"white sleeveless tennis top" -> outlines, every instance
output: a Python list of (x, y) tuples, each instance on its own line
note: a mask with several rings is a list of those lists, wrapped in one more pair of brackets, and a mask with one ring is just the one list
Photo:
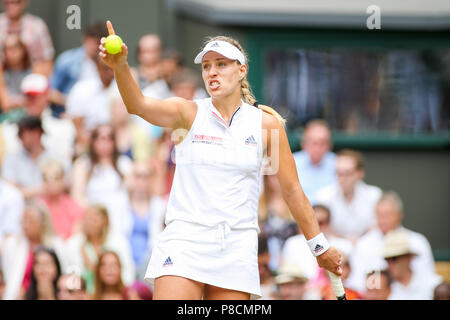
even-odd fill
[[(212, 103), (211, 98), (196, 100), (197, 108), (197, 113), (191, 128), (182, 142), (175, 146), (176, 167), (166, 213), (166, 225), (174, 220), (181, 220), (209, 226), (216, 226), (224, 223), (233, 228), (253, 228), (259, 231), (257, 212), (261, 186), (262, 146), (262, 110), (241, 101), (241, 106), (236, 110), (228, 125)], [(181, 132), (175, 131), (175, 135)]]

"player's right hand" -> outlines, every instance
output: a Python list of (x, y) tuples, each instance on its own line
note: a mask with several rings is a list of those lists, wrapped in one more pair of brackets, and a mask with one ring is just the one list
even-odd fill
[[(105, 64), (107, 64), (110, 68), (115, 69), (121, 65), (126, 64), (127, 60), (128, 48), (124, 42), (122, 45), (122, 49), (120, 53), (114, 54), (109, 54), (106, 50), (105, 46), (104, 46), (106, 37), (102, 37), (100, 41), (99, 50), (99, 55)], [(114, 35), (115, 33), (112, 23), (108, 20), (106, 23), (108, 30), (109, 35)]]

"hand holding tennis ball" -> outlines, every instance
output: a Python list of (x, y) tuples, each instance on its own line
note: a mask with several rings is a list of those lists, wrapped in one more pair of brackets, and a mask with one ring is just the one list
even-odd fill
[(103, 62), (111, 68), (115, 69), (121, 65), (127, 64), (126, 58), (127, 60), (128, 49), (120, 37), (116, 35), (113, 27), (111, 22), (107, 20), (106, 24), (108, 29), (109, 36), (105, 38), (101, 38), (99, 49), (100, 50), (99, 55), (102, 59)]

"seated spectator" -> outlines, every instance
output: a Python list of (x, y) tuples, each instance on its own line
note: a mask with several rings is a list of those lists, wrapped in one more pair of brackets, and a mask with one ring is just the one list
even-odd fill
[(6, 97), (0, 100), (0, 122), (2, 122), (6, 119), (12, 119), (13, 122), (16, 117), (20, 117), (24, 113), (23, 109), (12, 112), (10, 111), (25, 106), (25, 97), (21, 91), (21, 85), (22, 81), (31, 71), (30, 67), (31, 65), (27, 49), (17, 34), (10, 34), (5, 37), (3, 45), (3, 53), (4, 59), (2, 69), (3, 67), (3, 75), (6, 87)]
[[(434, 290), (433, 296), (433, 300), (450, 300), (450, 283), (446, 282), (442, 282), (442, 283), (436, 286)], [(1, 294), (0, 296), (1, 298)]]
[(125, 284), (131, 284), (135, 278), (135, 274), (130, 245), (125, 237), (109, 231), (109, 222), (107, 209), (101, 205), (91, 205), (86, 208), (82, 222), (82, 228), (81, 232), (74, 235), (66, 241), (65, 248), (65, 258), (67, 267), (80, 270), (82, 276), (86, 282), (87, 292), (93, 295), (95, 287), (95, 271), (99, 260), (99, 256), (105, 251), (112, 250), (118, 253), (121, 261), (122, 269), (122, 278)]
[(82, 277), (73, 273), (69, 274), (63, 274), (59, 277), (57, 285), (57, 300), (90, 300), (90, 297), (86, 290), (86, 283)]
[(414, 271), (411, 267), (412, 258), (417, 254), (412, 249), (408, 235), (404, 230), (395, 230), (390, 232), (385, 236), (382, 254), (387, 263), (389, 275), (392, 279), (391, 292), (389, 296), (389, 300), (429, 300), (433, 299), (433, 292), (436, 286), (440, 283), (440, 279), (436, 278), (431, 278), (426, 275)]
[(91, 133), (94, 129), (100, 125), (110, 123), (111, 117), (110, 103), (112, 98), (117, 96), (118, 90), (114, 78), (114, 71), (102, 62), (100, 57), (96, 55), (96, 64), (99, 78), (91, 78), (77, 82), (72, 88), (68, 94), (66, 104), (66, 114), (72, 119), (76, 129), (76, 137), (75, 156), (80, 155), (87, 151)]
[(261, 294), (261, 300), (272, 300), (276, 298), (276, 291), (277, 289), (274, 276), (271, 269), (269, 268), (270, 254), (268, 246), (268, 239), (264, 234), (260, 234), (258, 238), (258, 267), (260, 280)]
[[(2, 269), (0, 267), (0, 300), (3, 300), (3, 298), (5, 290), (6, 285), (5, 280), (4, 278)], [(0, 265), (1, 267), (1, 263)]]
[(82, 46), (65, 51), (59, 55), (55, 62), (55, 64), (51, 78), (51, 92), (50, 97), (52, 102), (54, 103), (53, 108), (59, 114), (64, 111), (64, 107), (66, 103), (68, 93), (77, 81), (81, 81), (93, 79), (97, 79), (99, 76), (96, 63), (96, 57), (101, 37), (109, 35), (104, 22), (97, 22), (87, 27), (84, 31), (82, 41)]
[(175, 72), (170, 78), (169, 87), (173, 95), (179, 97), (189, 100), (193, 100), (197, 99), (206, 98), (207, 96), (206, 92), (200, 88), (200, 82), (198, 74), (190, 69), (184, 68)]
[(367, 184), (363, 182), (364, 176), (364, 159), (362, 154), (356, 151), (350, 150), (343, 150), (338, 153), (336, 161), (336, 169), (338, 182), (322, 189), (316, 195), (316, 202), (325, 205), (330, 209), (331, 215), (331, 225), (336, 235), (347, 238), (354, 242), (371, 228), (375, 226), (376, 221), (375, 216), (375, 206), (382, 193), (378, 187)]
[[(346, 255), (342, 254), (342, 263), (341, 261), (342, 273), (341, 278), (344, 285), (344, 289), (346, 294), (346, 299), (349, 300), (361, 300), (362, 298), (361, 294), (356, 291), (346, 287), (345, 284), (346, 279), (347, 279), (351, 272), (351, 268), (350, 264)], [(325, 300), (336, 300), (336, 297), (333, 289), (330, 282), (328, 282), (322, 289), (322, 299)]]
[[(166, 94), (167, 90), (162, 86), (164, 82), (161, 78), (161, 57), (162, 43), (160, 38), (155, 34), (145, 34), (139, 40), (137, 50), (137, 59), (139, 63), (138, 67), (131, 69), (136, 78), (140, 88), (143, 89), (151, 85), (159, 83), (161, 88), (164, 90), (163, 94)], [(159, 97), (163, 99), (168, 97)]]
[(332, 148), (331, 133), (326, 123), (321, 120), (313, 120), (307, 124), (302, 137), (301, 144), (301, 151), (294, 152), (293, 155), (296, 165), (299, 179), (305, 194), (312, 204), (316, 204), (316, 194), (320, 189), (336, 182), (335, 154), (331, 150)]
[(154, 143), (147, 132), (131, 118), (121, 97), (117, 96), (111, 101), (111, 124), (115, 132), (117, 148), (120, 154), (126, 156), (135, 161), (148, 161), (155, 148)]
[(125, 156), (120, 156), (116, 146), (115, 133), (110, 125), (101, 125), (92, 131), (92, 138), (89, 145), (89, 154), (78, 158), (74, 163), (72, 170), (72, 186), (71, 195), (81, 206), (85, 206), (89, 203), (100, 203), (107, 207), (108, 210), (111, 232), (125, 234), (127, 224), (125, 223), (128, 218), (127, 212), (128, 206), (128, 196), (125, 183), (132, 166), (131, 160)]
[(277, 270), (279, 266), (281, 249), (287, 239), (297, 233), (297, 225), (294, 220), (285, 201), (284, 200), (280, 185), (275, 175), (264, 175), (264, 188), (260, 199), (259, 212), (259, 217), (263, 233), (267, 235), (268, 239), (269, 250), (271, 255), (271, 260), (269, 265), (272, 270)]
[(23, 196), (19, 189), (4, 180), (0, 176), (0, 252), (1, 250), (3, 241), (9, 236), (20, 233), (21, 228), (20, 223), (25, 204)]
[(31, 59), (33, 72), (41, 73), (47, 76), (51, 74), (55, 50), (54, 49), (50, 33), (46, 24), (42, 19), (38, 17), (25, 12), (29, 2), (28, 0), (3, 0), (4, 13), (0, 13), (0, 46), (3, 42), (3, 39), (9, 34), (18, 34), (27, 48)]
[[(55, 236), (49, 215), (44, 206), (34, 202), (30, 202), (26, 204), (22, 220), (22, 233), (7, 238), (4, 244), (2, 254), (2, 262), (6, 286), (4, 296), (5, 300), (17, 299), (24, 296), (24, 293), (30, 288), (32, 277), (32, 270), (34, 258), (33, 253), (36, 248), (40, 246), (51, 248), (57, 252), (58, 257), (62, 257), (63, 247), (62, 240)], [(62, 263), (64, 268), (64, 261), (59, 261)]]
[(69, 196), (66, 192), (65, 173), (63, 164), (57, 160), (51, 160), (44, 163), (42, 167), (42, 175), (44, 183), (44, 190), (41, 198), (48, 208), (53, 225), (58, 236), (64, 240), (66, 240), (73, 234), (80, 229), (80, 225), (83, 212), (82, 207)]
[(125, 289), (124, 298), (126, 300), (152, 300), (153, 296), (152, 292), (148, 286), (144, 283), (140, 281), (135, 281), (133, 284)]
[[(68, 163), (71, 161), (73, 154), (73, 147), (75, 139), (75, 128), (71, 120), (63, 118), (60, 119), (53, 117), (49, 105), (49, 81), (45, 76), (38, 74), (29, 74), (23, 80), (21, 84), (21, 89), (25, 97), (25, 107), (27, 115), (41, 118), (43, 128), (46, 134), (42, 136), (42, 145), (56, 157)], [(6, 153), (13, 153), (20, 149), (20, 143), (17, 137), (17, 125), (8, 121), (2, 123), (2, 129), (7, 143), (6, 148)]]
[(374, 270), (382, 270), (387, 269), (386, 261), (383, 259), (382, 252), (384, 237), (388, 232), (396, 230), (403, 230), (408, 236), (409, 242), (417, 255), (413, 256), (411, 267), (414, 272), (420, 273), (431, 278), (437, 277), (431, 247), (427, 239), (421, 234), (408, 229), (402, 226), (402, 222), (404, 214), (404, 208), (403, 203), (399, 195), (394, 192), (390, 191), (384, 193), (378, 201), (375, 208), (376, 213), (377, 227), (366, 234), (356, 243), (354, 252), (351, 258), (351, 262), (353, 270), (347, 284), (352, 288), (358, 291), (363, 291), (365, 287), (365, 275)]
[(154, 175), (148, 162), (136, 162), (133, 166), (129, 189), (130, 207), (128, 213), (130, 217), (131, 224), (127, 233), (132, 250), (134, 262), (136, 266), (140, 279), (144, 276), (155, 240), (158, 234), (163, 230), (166, 205), (165, 200), (154, 194), (152, 190), (152, 183), (154, 183)]
[(22, 144), (22, 148), (17, 152), (5, 156), (3, 160), (2, 169), (2, 175), (4, 179), (18, 187), (26, 200), (35, 196), (43, 195), (43, 184), (40, 166), (45, 162), (53, 158), (51, 154), (44, 147), (41, 142), (41, 138), (44, 131), (42, 127), (42, 123), (40, 117), (28, 116), (21, 119), (18, 125), (18, 135)]
[(364, 296), (364, 300), (388, 300), (391, 292), (391, 279), (389, 273), (385, 269), (380, 271), (373, 271), (367, 274), (366, 281), (366, 290)]
[(125, 300), (125, 286), (122, 280), (121, 273), (121, 263), (117, 254), (113, 251), (107, 251), (100, 254), (95, 273), (95, 291), (93, 295), (93, 300)]
[(33, 253), (33, 263), (31, 275), (31, 282), (29, 287), (24, 296), (25, 300), (57, 300), (57, 285), (61, 272), (61, 266), (58, 258), (54, 250), (41, 246), (35, 249)]
[(298, 265), (292, 264), (285, 264), (280, 267), (278, 274), (275, 278), (278, 288), (278, 292), (280, 300), (307, 300), (307, 286), (308, 278), (302, 271)]

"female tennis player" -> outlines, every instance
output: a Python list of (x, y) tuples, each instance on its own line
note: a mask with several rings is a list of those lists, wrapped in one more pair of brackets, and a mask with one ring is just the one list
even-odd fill
[[(101, 39), (99, 54), (105, 63), (113, 69), (121, 95), (129, 113), (137, 115), (157, 126), (173, 128), (176, 146), (176, 168), (166, 213), (166, 228), (159, 236), (153, 248), (145, 279), (154, 285), (154, 299), (247, 299), (260, 297), (260, 288), (257, 259), (257, 235), (259, 231), (257, 213), (264, 156), (279, 164), (276, 174), (282, 188), (284, 197), (295, 219), (300, 226), (320, 266), (338, 275), (342, 272), (340, 265), (341, 255), (336, 249), (330, 246), (318, 227), (314, 212), (300, 185), (284, 126), (284, 121), (276, 111), (266, 106), (255, 106), (246, 77), (248, 69), (246, 56), (240, 45), (233, 39), (226, 37), (217, 37), (208, 41), (203, 49), (195, 58), (194, 62), (201, 65), (203, 81), (210, 98), (192, 101), (176, 98), (161, 100), (144, 97), (132, 76), (127, 60), (128, 47), (123, 43), (121, 52), (113, 55), (107, 53), (104, 46), (105, 38)], [(109, 34), (114, 34), (112, 23), (107, 21)]]

